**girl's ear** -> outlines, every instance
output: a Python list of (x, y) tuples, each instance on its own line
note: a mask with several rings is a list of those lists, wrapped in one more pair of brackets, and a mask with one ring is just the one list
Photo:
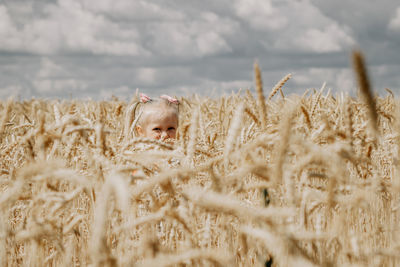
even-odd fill
[(144, 135), (143, 130), (143, 128), (142, 127), (137, 125), (136, 128), (137, 133), (141, 136), (143, 136)]

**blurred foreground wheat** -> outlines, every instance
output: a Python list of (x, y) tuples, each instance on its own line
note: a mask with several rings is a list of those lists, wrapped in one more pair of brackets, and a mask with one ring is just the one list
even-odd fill
[[(273, 90), (265, 102), (260, 79), (258, 98), (249, 93), (212, 99), (197, 97), (181, 99), (179, 139), (174, 145), (134, 137), (132, 130), (134, 99), (129, 103), (116, 100), (102, 102), (34, 100), (19, 102), (11, 100), (0, 103), (0, 143), (0, 261), (1, 266), (87, 266), (263, 266), (267, 262), (277, 266), (395, 266), (400, 264), (399, 200), (400, 184), (399, 167), (400, 105), (392, 95), (374, 98), (376, 117), (372, 119), (378, 129), (368, 127), (371, 117), (366, 101), (341, 94), (335, 97), (320, 90), (300, 96), (283, 97), (278, 100), (272, 98), (290, 76), (286, 76)], [(154, 149), (138, 152), (134, 147), (145, 142)]]

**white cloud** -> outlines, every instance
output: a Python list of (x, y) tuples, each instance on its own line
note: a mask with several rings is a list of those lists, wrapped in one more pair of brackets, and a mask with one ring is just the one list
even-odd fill
[(302, 51), (320, 53), (339, 52), (354, 45), (355, 42), (351, 35), (351, 30), (345, 25), (341, 25), (336, 21), (328, 17), (320, 10), (309, 1), (289, 1), (286, 6), (282, 6), (279, 13), (290, 18), (289, 22), (285, 29), (279, 32), (273, 40), (266, 44), (268, 48), (272, 46), (276, 49), (290, 50), (299, 52)]
[(2, 5), (0, 5), (0, 49), (11, 50), (11, 51), (18, 50), (21, 46), (21, 40), (17, 33), (17, 29), (13, 22), (12, 21), (10, 16), (6, 7)]
[(140, 20), (144, 21), (149, 20), (180, 20), (185, 17), (184, 13), (180, 12), (179, 10), (156, 4), (149, 1), (139, 0), (121, 0), (117, 1), (111, 0), (81, 0), (82, 4), (86, 9), (99, 13), (105, 14), (109, 16), (116, 17), (129, 20)]
[(307, 51), (311, 51), (319, 53), (330, 52), (336, 52), (340, 51), (345, 47), (349, 47), (354, 45), (354, 40), (342, 29), (334, 22), (323, 29), (319, 29), (313, 28), (307, 30), (303, 36), (299, 36), (295, 42), (302, 48)]
[[(354, 44), (347, 28), (328, 18), (317, 8), (307, 1), (286, 1), (278, 5), (270, 0), (236, 0), (233, 4), (234, 16), (223, 16), (210, 10), (200, 10), (197, 14), (184, 9), (173, 8), (165, 3), (139, 0), (135, 1), (122, 0), (117, 2), (109, 0), (60, 0), (42, 6), (42, 16), (28, 16), (22, 27), (18, 27), (5, 6), (0, 5), (0, 25), (1, 49), (8, 51), (22, 51), (46, 55), (62, 53), (89, 53), (103, 55), (124, 55), (149, 57), (153, 54), (164, 56), (173, 56), (181, 58), (193, 58), (233, 52), (235, 43), (245, 44), (244, 39), (242, 42), (235, 40), (235, 36), (246, 37), (242, 23), (248, 24), (256, 34), (257, 39), (268, 49), (297, 49), (322, 53), (340, 51), (345, 47)], [(33, 8), (28, 8), (21, 13), (29, 12)], [(265, 31), (272, 32), (266, 36)]]
[(203, 55), (208, 55), (216, 53), (220, 51), (222, 52), (226, 52), (231, 51), (231, 49), (226, 42), (218, 33), (214, 32), (206, 32), (196, 38), (196, 45), (200, 54)]
[[(399, 79), (397, 74), (399, 70), (398, 35), (393, 34), (400, 29), (400, 8), (395, 0), (385, 0), (360, 7), (357, 1), (278, 0), (206, 0), (202, 1), (182, 0), (66, 0), (48, 1), (25, 0), (21, 1), (0, 1), (0, 88), (11, 90), (18, 88), (30, 96), (37, 94), (66, 96), (72, 91), (78, 96), (107, 96), (107, 92), (118, 92), (123, 95), (138, 87), (150, 94), (170, 93), (182, 93), (185, 89), (208, 92), (216, 87), (216, 92), (253, 86), (252, 64), (257, 57), (263, 70), (264, 88), (270, 88), (287, 73), (293, 73), (293, 77), (285, 87), (285, 93), (303, 92), (305, 88), (319, 88), (324, 81), (334, 89), (354, 89), (351, 72), (345, 70), (349, 63), (347, 51), (357, 42), (362, 45), (374, 75), (374, 81), (379, 88), (398, 88)], [(45, 57), (30, 56), (29, 53)]]
[(32, 81), (34, 86), (35, 86), (36, 92), (37, 92), (42, 95), (45, 94), (51, 94), (49, 95), (64, 93), (62, 94), (66, 94), (70, 93), (68, 92), (85, 90), (87, 87), (86, 83), (84, 82), (73, 79), (40, 79)]
[(149, 23), (146, 35), (148, 35), (147, 39), (151, 39), (152, 43), (149, 45), (155, 53), (165, 56), (188, 57), (200, 57), (204, 56), (230, 52), (232, 49), (225, 39), (227, 36), (231, 36), (237, 31), (238, 23), (227, 18), (218, 17), (215, 13), (207, 12), (203, 12), (198, 15), (198, 17), (189, 19), (182, 21), (169, 21)]
[(135, 78), (138, 83), (140, 83), (145, 86), (154, 85), (157, 81), (157, 70), (154, 68), (140, 68), (136, 70), (136, 73)]
[[(232, 51), (224, 37), (232, 35), (236, 31), (237, 23), (227, 18), (223, 18), (211, 12), (201, 12), (194, 17), (177, 10), (146, 1), (119, 1), (103, 0), (99, 1), (87, 0), (59, 0), (55, 3), (50, 3), (44, 6), (42, 12), (45, 16), (34, 16), (21, 27), (17, 27), (5, 6), (0, 5), (0, 50), (11, 51), (21, 51), (44, 55), (49, 55), (61, 53), (89, 53), (103, 55), (122, 55), (146, 57), (152, 56), (148, 49), (152, 49), (157, 55), (184, 57), (198, 57)], [(124, 15), (131, 20), (123, 21)]]
[(125, 81), (125, 85), (128, 85), (133, 88), (138, 88), (141, 90), (147, 90), (157, 88), (156, 92), (157, 91), (161, 93), (166, 93), (165, 89), (169, 91), (171, 90), (175, 91), (175, 87), (182, 85), (180, 84), (196, 83), (198, 78), (197, 78), (195, 73), (189, 68), (180, 66), (179, 67), (167, 66), (160, 66), (158, 67), (140, 67), (129, 70), (129, 80)]
[(395, 30), (400, 30), (400, 8), (399, 6), (396, 10), (396, 12), (394, 16), (390, 21), (388, 27), (390, 28), (388, 29)]
[[(136, 42), (139, 36), (135, 28), (123, 29), (117, 24), (105, 18), (104, 16), (92, 13), (84, 9), (79, 2), (66, 0), (59, 0), (59, 5), (49, 5), (47, 9), (48, 17), (43, 19), (37, 20), (31, 25), (26, 28), (24, 32), (32, 33), (39, 36), (38, 40), (46, 44), (55, 44), (53, 50), (79, 51), (90, 52), (94, 54), (131, 55), (147, 52)], [(39, 45), (38, 49), (44, 46)]]
[[(278, 4), (269, 0), (237, 0), (235, 3), (235, 10), (237, 15), (255, 31), (254, 37), (269, 51), (278, 50), (302, 51), (322, 53), (342, 51), (346, 48), (355, 44), (354, 40), (351, 36), (351, 32), (346, 25), (342, 25), (328, 17), (320, 10), (309, 1), (286, 1)], [(268, 31), (268, 34), (263, 33)]]
[(250, 24), (254, 29), (263, 31), (266, 30), (278, 30), (283, 28), (288, 23), (288, 19), (285, 17), (284, 13), (279, 12), (279, 10), (273, 7), (271, 0), (237, 0), (234, 4), (234, 8), (237, 16)]
[(30, 22), (25, 24), (22, 29), (18, 29), (11, 19), (5, 6), (0, 6), (0, 36), (3, 41), (1, 50), (14, 51), (24, 51), (33, 53), (49, 55), (61, 52), (84, 52), (96, 54), (127, 55), (148, 55), (148, 53), (138, 42), (140, 39), (135, 27), (123, 28), (117, 23), (112, 22), (103, 16), (92, 13), (90, 11), (83, 9), (80, 3), (76, 1), (59, 0), (57, 4), (48, 4), (43, 11), (46, 15), (45, 17), (34, 17)]
[(336, 75), (335, 74), (335, 79), (334, 81), (336, 85), (335, 91), (344, 91), (351, 92), (351, 91), (355, 92), (356, 90), (356, 88), (354, 76), (353, 72), (349, 69), (343, 69), (339, 71), (338, 71)]

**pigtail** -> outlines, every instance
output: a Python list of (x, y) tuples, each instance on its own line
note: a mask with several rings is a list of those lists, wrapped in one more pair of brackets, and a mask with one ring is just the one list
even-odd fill
[(140, 101), (136, 101), (128, 107), (125, 113), (124, 130), (124, 141), (128, 140), (129, 137), (131, 132), (131, 125), (134, 119), (135, 119), (135, 122), (137, 122), (136, 114), (136, 110), (138, 106), (140, 103)]
[[(135, 119), (132, 124), (130, 128), (130, 132), (134, 132), (135, 136), (139, 135), (138, 134), (136, 130), (136, 126), (143, 112), (143, 109), (141, 108), (139, 108), (139, 111), (136, 107), (134, 111), (133, 111)], [(137, 106), (140, 106), (144, 104), (140, 102), (139, 101)], [(139, 112), (137, 116), (136, 117), (136, 113), (137, 109)]]

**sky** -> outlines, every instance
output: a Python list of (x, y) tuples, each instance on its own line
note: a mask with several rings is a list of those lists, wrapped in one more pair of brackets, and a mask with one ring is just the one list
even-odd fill
[(292, 79), (288, 81), (283, 90), (287, 94), (302, 94), (308, 89), (320, 89), (324, 82), (332, 92), (356, 92), (350, 57), (352, 49), (361, 49), (365, 55), (372, 84), (375, 91), (383, 95), (388, 87), (396, 94), (400, 94), (400, 2), (396, 0), (334, 0), (154, 0), (0, 0), (0, 99), (12, 96), (24, 99), (37, 98), (89, 98), (97, 100), (108, 99), (113, 95), (127, 100), (138, 90), (154, 97), (161, 94), (180, 95), (196, 94), (214, 96), (254, 87), (253, 63), (257, 60), (262, 70), (264, 88), (267, 92), (288, 73), (292, 73)]

